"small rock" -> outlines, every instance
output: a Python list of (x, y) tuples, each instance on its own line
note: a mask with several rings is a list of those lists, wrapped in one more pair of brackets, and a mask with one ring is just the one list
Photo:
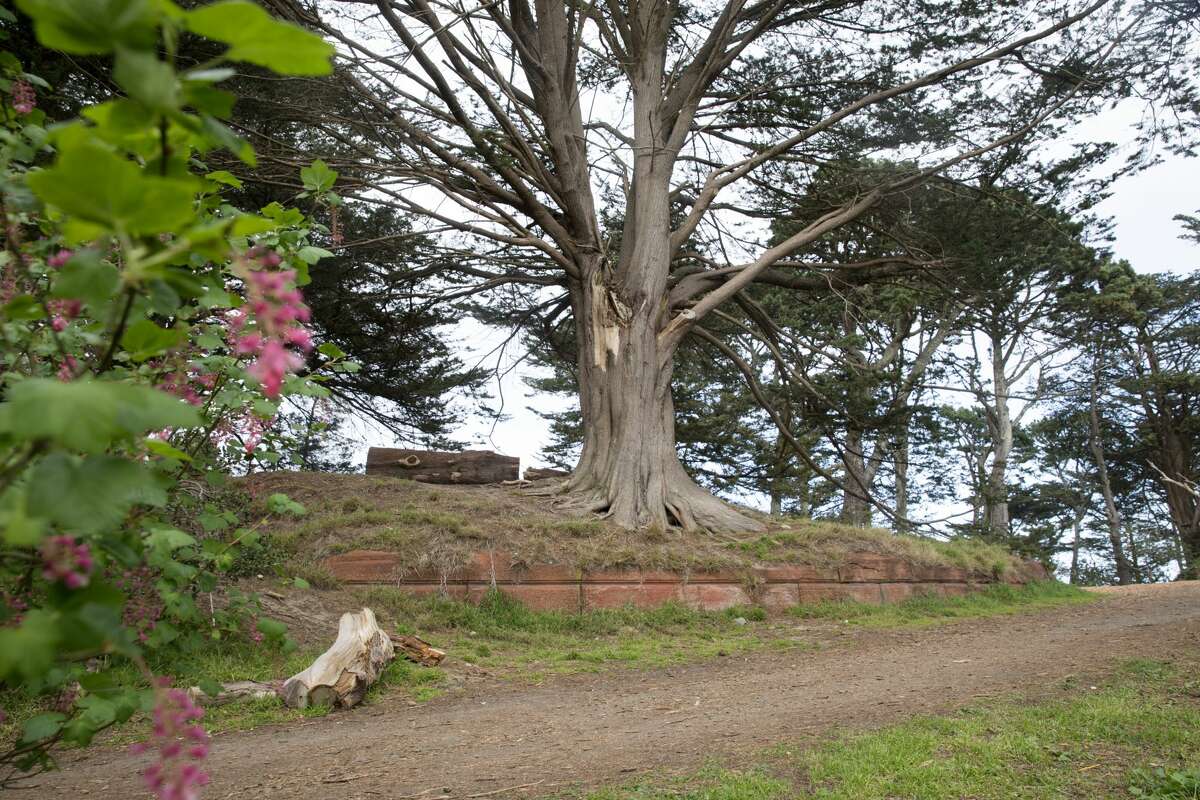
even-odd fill
[(743, 617), (738, 617), (733, 620), (735, 624), (740, 625), (744, 625), (748, 624), (748, 620)]

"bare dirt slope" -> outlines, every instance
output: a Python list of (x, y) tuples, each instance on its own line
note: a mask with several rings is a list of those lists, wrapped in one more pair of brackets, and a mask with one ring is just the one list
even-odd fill
[[(1088, 677), (1101, 674), (1120, 658), (1200, 654), (1200, 582), (1110, 593), (1094, 604), (1032, 615), (969, 622), (918, 631), (853, 633), (835, 638), (817, 652), (764, 655), (659, 671), (612, 673), (555, 680), (536, 687), (489, 686), (417, 706), (386, 704), (328, 716), (305, 724), (217, 737), (209, 760), (213, 781), (205, 797), (268, 800), (287, 798), (517, 797), (559, 792), (572, 786), (621, 781), (649, 769), (687, 769), (712, 756), (729, 756), (780, 741), (803, 739), (835, 730), (886, 724), (915, 714), (946, 711), (995, 694), (1016, 693), (1030, 697), (1062, 690), (1064, 676), (1079, 676), (1075, 691), (1088, 691)], [(142, 796), (136, 773), (145, 758), (110, 749), (68, 757), (62, 772), (39, 777), (35, 788), (15, 793), (26, 798), (96, 797), (125, 798)]]

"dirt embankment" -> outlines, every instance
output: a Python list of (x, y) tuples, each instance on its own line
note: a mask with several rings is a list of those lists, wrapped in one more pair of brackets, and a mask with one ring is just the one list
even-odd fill
[[(816, 653), (767, 654), (682, 668), (557, 679), (535, 687), (491, 685), (421, 705), (383, 704), (287, 727), (216, 737), (209, 760), (213, 781), (205, 797), (280, 800), (285, 798), (518, 797), (554, 793), (572, 786), (619, 781), (649, 769), (692, 769), (705, 759), (753, 751), (768, 744), (898, 721), (915, 714), (948, 711), (987, 696), (1015, 693), (1031, 698), (1061, 691), (1064, 677), (1079, 676), (1077, 691), (1087, 691), (1087, 676), (1101, 673), (1122, 657), (1200, 656), (1200, 582), (1142, 590), (1117, 590), (1093, 604), (1035, 614), (961, 623), (918, 631), (823, 633), (829, 644)], [(96, 797), (125, 798), (142, 796), (137, 773), (147, 758), (113, 750), (96, 750), (67, 758), (63, 772), (39, 777), (36, 787), (19, 793), (24, 798)]]

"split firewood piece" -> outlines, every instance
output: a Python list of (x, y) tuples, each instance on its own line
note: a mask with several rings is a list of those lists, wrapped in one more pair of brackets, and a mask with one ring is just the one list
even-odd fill
[(190, 687), (187, 691), (188, 696), (194, 703), (205, 706), (222, 705), (239, 700), (245, 699), (254, 700), (271, 697), (278, 697), (280, 690), (280, 683), (276, 681), (272, 683), (253, 681), (239, 681), (222, 684), (220, 693), (213, 695), (206, 694), (199, 686)]
[(310, 705), (329, 704), (347, 709), (361, 702), (368, 687), (377, 680), (385, 667), (396, 655), (389, 635), (380, 628), (372, 611), (367, 607), (358, 612), (347, 612), (340, 618), (338, 635), (333, 645), (305, 670), (290, 678), (283, 684), (282, 695), (285, 706), (293, 708), (304, 708)]
[(433, 647), (428, 643), (416, 636), (392, 634), (391, 639), (394, 646), (400, 649), (407, 658), (417, 663), (429, 667), (436, 666), (445, 658), (446, 652)]

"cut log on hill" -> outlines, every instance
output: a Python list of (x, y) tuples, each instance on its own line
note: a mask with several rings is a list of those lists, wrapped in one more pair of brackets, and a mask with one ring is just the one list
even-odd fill
[(385, 667), (395, 656), (393, 644), (388, 634), (380, 628), (372, 611), (367, 607), (358, 612), (348, 612), (340, 618), (338, 635), (333, 645), (308, 668), (287, 680), (283, 685), (282, 694), (284, 704), (292, 708), (329, 704), (344, 708), (351, 708), (362, 700), (368, 687), (376, 681)]
[(528, 468), (524, 474), (524, 479), (528, 481), (534, 481), (553, 478), (565, 478), (569, 477), (571, 473), (567, 471), (551, 468)]
[(406, 658), (419, 664), (430, 667), (438, 665), (445, 658), (446, 652), (433, 647), (428, 643), (416, 636), (400, 635), (393, 634), (391, 638), (394, 646), (400, 649)]
[(366, 474), (399, 477), (425, 483), (446, 484), (489, 484), (518, 479), (519, 459), (487, 451), (441, 452), (371, 447), (367, 453)]

